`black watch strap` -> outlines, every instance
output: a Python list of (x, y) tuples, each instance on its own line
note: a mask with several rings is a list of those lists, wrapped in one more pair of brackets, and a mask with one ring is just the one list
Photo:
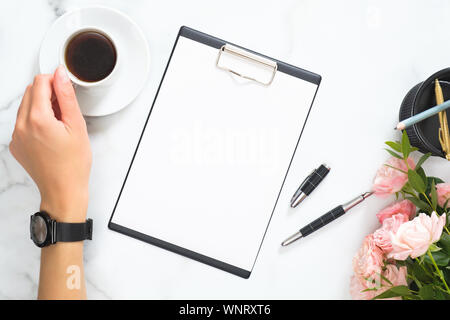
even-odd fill
[(92, 219), (87, 219), (85, 223), (64, 223), (56, 222), (56, 242), (73, 242), (87, 240), (92, 240), (93, 223)]

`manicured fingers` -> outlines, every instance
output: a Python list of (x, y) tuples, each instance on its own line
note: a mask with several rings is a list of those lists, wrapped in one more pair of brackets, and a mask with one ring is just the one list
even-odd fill
[(61, 113), (60, 108), (58, 102), (58, 101), (54, 92), (53, 90), (52, 99), (51, 97), (52, 108), (55, 116), (57, 120), (61, 121)]
[(52, 93), (52, 87), (53, 75), (51, 74), (40, 74), (35, 76), (33, 84), (33, 99), (38, 99), (39, 101), (44, 100), (48, 100), (50, 101)]
[(84, 123), (84, 119), (83, 118), (76, 98), (75, 91), (64, 67), (65, 66), (60, 65), (56, 70), (54, 75), (53, 86), (54, 90), (58, 103), (61, 114), (61, 120), (66, 124), (70, 126), (73, 125), (78, 125)]
[(53, 114), (51, 102), (52, 88), (53, 75), (42, 74), (35, 77), (31, 91), (31, 100), (28, 113), (27, 120), (27, 128), (41, 128), (47, 125), (50, 121), (54, 121), (56, 120)]
[(53, 80), (53, 75), (49, 74), (40, 74), (35, 77), (32, 88), (32, 99), (30, 111), (30, 116), (32, 112), (40, 115), (42, 114), (47, 116), (51, 115), (50, 110), (51, 112), (51, 99), (53, 88), (52, 84)]

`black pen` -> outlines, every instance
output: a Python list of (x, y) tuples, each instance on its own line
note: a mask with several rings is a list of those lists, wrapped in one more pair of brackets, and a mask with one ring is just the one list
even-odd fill
[(303, 237), (305, 237), (310, 234), (338, 218), (373, 194), (373, 192), (366, 192), (359, 196), (344, 204), (337, 207), (326, 213), (311, 223), (302, 228), (296, 233), (291, 236), (281, 243), (282, 246), (286, 246)]
[(293, 196), (290, 203), (291, 207), (294, 208), (303, 201), (306, 197), (312, 193), (312, 192), (320, 183), (325, 177), (329, 173), (330, 169), (327, 165), (323, 164), (317, 169), (313, 170), (311, 174), (306, 177)]

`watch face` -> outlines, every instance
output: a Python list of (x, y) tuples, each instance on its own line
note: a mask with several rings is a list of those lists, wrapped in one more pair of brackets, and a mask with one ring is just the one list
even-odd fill
[(31, 229), (31, 235), (32, 239), (37, 245), (41, 245), (42, 244), (46, 241), (47, 237), (48, 229), (47, 231), (47, 226), (46, 222), (43, 217), (36, 215), (34, 215), (32, 220)]

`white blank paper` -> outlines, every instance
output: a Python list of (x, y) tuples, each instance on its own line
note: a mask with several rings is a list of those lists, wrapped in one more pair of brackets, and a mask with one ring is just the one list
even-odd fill
[(278, 71), (272, 84), (266, 87), (250, 81), (243, 81), (216, 67), (217, 49), (180, 36), (154, 106), (114, 214), (112, 222), (246, 270), (251, 271), (257, 255), (315, 93), (317, 85)]

